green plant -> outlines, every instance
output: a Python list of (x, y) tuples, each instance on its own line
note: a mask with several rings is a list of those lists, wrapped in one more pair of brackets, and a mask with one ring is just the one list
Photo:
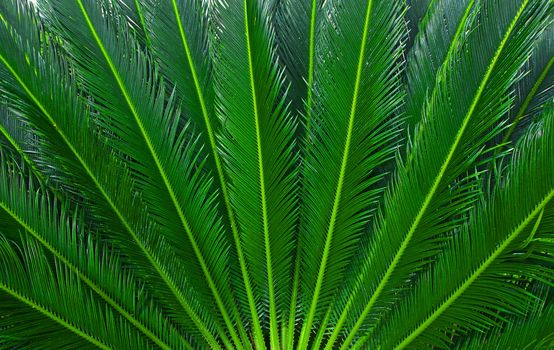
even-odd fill
[(193, 349), (208, 348), (281, 349), (553, 348), (554, 204), (553, 1), (541, 0), (210, 0), (40, 0), (35, 4), (22, 0), (0, 1), (0, 349)]

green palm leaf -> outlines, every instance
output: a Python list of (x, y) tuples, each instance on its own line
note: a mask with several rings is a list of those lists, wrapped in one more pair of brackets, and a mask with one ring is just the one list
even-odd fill
[[(59, 24), (61, 36), (70, 39), (80, 38), (80, 42), (69, 42), (73, 53), (91, 61), (90, 65), (81, 67), (83, 82), (95, 93), (94, 97), (98, 99), (96, 108), (105, 111), (101, 126), (115, 135), (114, 145), (121, 146), (117, 138), (133, 138), (135, 143), (119, 148), (135, 161), (129, 163), (138, 176), (137, 185), (144, 190), (145, 200), (149, 203), (155, 217), (166, 231), (166, 235), (180, 257), (197, 262), (191, 266), (189, 278), (204, 281), (198, 285), (206, 299), (213, 297), (234, 342), (240, 343), (225, 301), (230, 299), (230, 290), (226, 288), (228, 243), (222, 239), (223, 233), (220, 220), (213, 215), (217, 208), (214, 195), (211, 191), (211, 180), (194, 172), (203, 165), (197, 154), (198, 147), (194, 141), (189, 142), (186, 130), (179, 130), (176, 115), (171, 105), (164, 107), (164, 89), (158, 85), (156, 76), (149, 77), (147, 59), (136, 50), (136, 42), (124, 31), (117, 34), (125, 36), (129, 45), (125, 47), (115, 45), (117, 28), (103, 21), (100, 4), (89, 1), (79, 1), (70, 4), (52, 1), (52, 6), (61, 17), (68, 20)], [(143, 82), (152, 88), (145, 91), (142, 87)], [(129, 61), (125, 54), (133, 53)], [(120, 97), (116, 100), (112, 99), (113, 95)], [(188, 205), (192, 201), (196, 204)]]
[[(131, 275), (122, 271), (122, 266), (118, 258), (113, 254), (101, 255), (107, 247), (101, 249), (92, 242), (92, 235), (83, 234), (80, 228), (84, 217), (76, 212), (72, 214), (66, 204), (60, 204), (48, 198), (46, 193), (35, 185), (32, 179), (26, 181), (7, 156), (3, 156), (0, 185), (0, 202), (2, 229), (5, 234), (25, 232), (38, 244), (55, 257), (59, 265), (70, 271), (88, 287), (130, 323), (146, 335), (161, 348), (168, 349), (175, 347), (183, 347), (183, 341), (175, 329), (163, 330), (167, 325), (154, 323), (155, 320), (164, 320), (164, 315), (147, 304), (134, 304), (141, 293), (145, 300), (150, 299), (141, 290), (139, 282)], [(166, 339), (171, 339), (171, 346), (161, 339), (159, 335)], [(140, 321), (133, 316), (142, 314)]]
[(258, 299), (255, 305), (249, 304), (254, 322), (257, 347), (264, 347), (261, 340), (257, 314), (268, 312), (272, 348), (278, 347), (278, 321), (283, 316), (281, 311), (290, 301), (290, 291), (286, 281), (292, 267), (291, 255), (294, 242), (293, 234), (296, 218), (296, 160), (293, 137), (297, 123), (289, 115), (282, 94), (282, 74), (275, 62), (274, 36), (267, 17), (268, 7), (255, 1), (245, 0), (222, 4), (218, 10), (221, 23), (216, 44), (216, 78), (217, 112), (223, 122), (221, 144), (230, 183), (230, 199), (235, 209), (246, 259), (251, 271), (254, 289), (258, 296), (267, 295), (267, 305)]
[[(3, 316), (0, 326), (4, 329), (0, 340), (18, 344), (29, 342), (28, 348), (47, 348), (54, 345), (62, 348), (81, 347), (85, 348), (93, 346), (104, 350), (128, 346), (139, 349), (149, 348), (139, 336), (126, 324), (122, 324), (110, 312), (106, 312), (98, 302), (87, 292), (74, 275), (59, 267), (51, 267), (45, 255), (38, 245), (29, 238), (24, 241), (21, 252), (17, 253), (5, 239), (0, 238), (0, 255), (1, 277), (0, 290), (2, 294), (3, 311), (8, 321)], [(43, 327), (29, 329), (28, 323), (40, 323)], [(39, 341), (36, 347), (34, 342), (38, 337)], [(49, 337), (56, 337), (54, 342)], [(41, 345), (40, 338), (44, 339)]]
[[(172, 258), (173, 252), (169, 250), (164, 240), (154, 239), (157, 228), (145, 214), (142, 204), (134, 196), (133, 186), (125, 168), (117, 161), (109, 156), (111, 152), (93, 135), (88, 126), (90, 120), (87, 112), (77, 99), (78, 95), (70, 80), (65, 80), (68, 85), (51, 85), (52, 81), (58, 82), (64, 80), (62, 63), (51, 51), (48, 65), (32, 51), (27, 54), (22, 48), (26, 46), (17, 43), (22, 39), (4, 27), (1, 33), (5, 43), (2, 48), (3, 78), (2, 82), (4, 90), (19, 97), (17, 105), (13, 105), (45, 136), (43, 143), (51, 152), (43, 155), (52, 157), (48, 160), (58, 165), (58, 169), (63, 169), (64, 182), (76, 184), (91, 202), (92, 208), (105, 224), (109, 234), (120, 242), (120, 246), (132, 260), (139, 261), (141, 268), (151, 269), (146, 275), (151, 276), (159, 276), (154, 285), (162, 285), (160, 296), (186, 306), (192, 316), (188, 319), (179, 314), (180, 322), (187, 324), (187, 329), (195, 329), (192, 319), (198, 328), (208, 335), (208, 329), (185, 296), (186, 290), (183, 290), (183, 277), (175, 273), (179, 268)], [(35, 75), (33, 67), (41, 67), (44, 75)], [(24, 38), (35, 45), (39, 45), (28, 36)], [(28, 63), (25, 57), (33, 60)], [(64, 98), (64, 103), (57, 102)], [(24, 33), (33, 32), (27, 29)], [(132, 202), (136, 206), (128, 206)]]
[[(355, 251), (357, 241), (370, 217), (370, 212), (374, 207), (380, 189), (375, 185), (383, 176), (376, 171), (368, 173), (367, 169), (375, 169), (392, 156), (398, 121), (394, 115), (400, 103), (398, 72), (394, 65), (400, 54), (402, 33), (402, 23), (398, 15), (402, 9), (399, 4), (392, 2), (382, 4), (370, 1), (353, 6), (339, 7), (340, 2), (329, 1), (324, 9), (328, 22), (323, 24), (319, 61), (321, 66), (316, 67), (315, 88), (318, 96), (314, 109), (314, 127), (313, 146), (309, 148), (305, 160), (303, 224), (300, 234), (303, 295), (305, 304), (309, 305), (300, 340), (300, 348), (306, 348), (314, 321), (318, 321), (331, 303), (349, 262)], [(334, 57), (328, 55), (330, 48), (340, 53)], [(345, 76), (337, 83), (336, 76)], [(335, 25), (341, 32), (334, 31)]]
[[(551, 249), (551, 242), (544, 241), (552, 238), (551, 227), (542, 226), (542, 219), (553, 215), (552, 199), (554, 195), (554, 169), (552, 161), (554, 149), (554, 119), (551, 111), (544, 119), (543, 128), (533, 128), (524, 141), (525, 147), (516, 150), (513, 161), (505, 177), (492, 196), (476, 208), (470, 216), (469, 221), (447, 246), (430, 272), (419, 279), (414, 295), (407, 298), (412, 307), (401, 307), (386, 325), (399, 337), (395, 345), (394, 339), (389, 346), (400, 349), (418, 341), (446, 346), (449, 341), (449, 332), (463, 332), (468, 329), (482, 330), (494, 324), (495, 310), (520, 314), (534, 298), (528, 291), (513, 284), (510, 289), (503, 280), (509, 275), (520, 275), (552, 283), (552, 255), (542, 253)], [(443, 327), (449, 327), (456, 323), (455, 329), (443, 334), (437, 330)], [(536, 179), (533, 187), (524, 185), (524, 180), (529, 177)], [(472, 315), (466, 311), (472, 308), (483, 310), (479, 315)], [(535, 259), (543, 260), (540, 267), (536, 265)], [(407, 325), (414, 322), (415, 327)], [(470, 254), (471, 258), (463, 257)]]
[(0, 7), (0, 349), (405, 349), (552, 348), (552, 293), (554, 269), (554, 115), (552, 77), (553, 1), (535, 0), (3, 0)]
[[(346, 321), (350, 307), (364, 305), (356, 312), (357, 318), (345, 342), (346, 347), (372, 312), (379, 314), (381, 308), (395, 298), (393, 291), (402, 286), (413, 270), (419, 268), (434, 255), (439, 235), (455, 227), (458, 221), (452, 219), (444, 226), (445, 214), (456, 213), (452, 208), (467, 207), (475, 198), (474, 190), (460, 182), (460, 186), (450, 187), (450, 182), (471, 170), (472, 160), (482, 155), (486, 142), (499, 133), (499, 127), (493, 128), (494, 122), (503, 116), (509, 108), (509, 99), (498, 98), (506, 94), (517, 78), (517, 72), (527, 57), (525, 52), (540, 30), (544, 17), (534, 17), (535, 23), (527, 24), (525, 17), (536, 12), (546, 14), (547, 5), (526, 1), (505, 6), (493, 1), (482, 3), (482, 22), (472, 34), (479, 39), (479, 30), (488, 31), (487, 26), (499, 26), (499, 18), (504, 20), (503, 31), (498, 31), (495, 39), (492, 34), (487, 36), (488, 41), (476, 40), (468, 42), (468, 48), (459, 54), (466, 58), (447, 63), (450, 68), (438, 76), (436, 97), (427, 104), (424, 119), (416, 132), (414, 148), (409, 150), (413, 159), (406, 168), (399, 164), (393, 187), (385, 198), (384, 210), (373, 237), (364, 263), (354, 283), (369, 287), (371, 291), (356, 300), (357, 291), (351, 292), (344, 308), (340, 308), (339, 324)], [(492, 18), (485, 15), (494, 9), (504, 12), (504, 16)], [(391, 260), (380, 259), (381, 255), (392, 256)], [(518, 29), (518, 23), (526, 23), (525, 28)], [(487, 64), (478, 64), (487, 56)], [(371, 316), (373, 324), (379, 316)], [(447, 96), (458, 96), (455, 101)], [(336, 327), (334, 333), (338, 333), (341, 327)]]

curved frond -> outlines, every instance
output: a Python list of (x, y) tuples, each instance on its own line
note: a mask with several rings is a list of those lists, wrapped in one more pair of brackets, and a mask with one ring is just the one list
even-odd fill
[[(292, 250), (294, 242), (293, 232), (296, 220), (296, 159), (293, 137), (296, 127), (295, 120), (289, 115), (286, 102), (282, 97), (283, 78), (275, 60), (274, 37), (267, 14), (268, 5), (256, 1), (230, 1), (221, 5), (218, 11), (221, 28), (218, 32), (218, 40), (215, 44), (217, 111), (223, 123), (223, 132), (220, 140), (230, 183), (230, 197), (236, 214), (246, 259), (250, 269), (254, 288), (258, 297), (267, 296), (271, 343), (272, 348), (278, 348), (278, 320), (283, 316), (281, 312), (290, 301), (290, 292), (287, 280), (292, 268)], [(256, 312), (250, 304), (252, 317), (266, 312), (264, 300), (257, 299)], [(264, 348), (258, 337), (256, 346)], [(254, 324), (254, 331), (259, 333), (259, 325)]]
[[(133, 160), (128, 163), (137, 179), (137, 186), (142, 192), (151, 211), (177, 255), (189, 263), (186, 279), (203, 282), (195, 284), (195, 291), (204, 298), (204, 306), (209, 307), (213, 296), (218, 312), (212, 314), (217, 318), (222, 318), (234, 342), (239, 346), (240, 341), (235, 330), (235, 322), (229, 313), (231, 297), (228, 285), (228, 255), (229, 248), (217, 211), (216, 195), (212, 190), (211, 180), (199, 171), (204, 160), (198, 158), (200, 146), (187, 130), (180, 130), (172, 99), (165, 105), (165, 92), (150, 62), (136, 47), (136, 42), (124, 27), (118, 25), (117, 14), (107, 17), (102, 11), (116, 10), (107, 3), (92, 1), (82, 1), (70, 2), (52, 0), (61, 36), (71, 46), (70, 51), (79, 58), (81, 78), (95, 98), (95, 107), (100, 111), (99, 122), (105, 132), (114, 134), (113, 145)], [(123, 144), (118, 140), (127, 140)]]
[(368, 222), (380, 190), (376, 184), (383, 176), (375, 169), (391, 158), (395, 148), (394, 141), (398, 133), (398, 120), (395, 114), (401, 102), (398, 70), (395, 65), (401, 59), (402, 35), (401, 1), (380, 2), (368, 1), (345, 4), (339, 1), (328, 1), (323, 9), (324, 13), (316, 67), (313, 135), (305, 157), (303, 217), (299, 240), (302, 258), (301, 263), (303, 303), (307, 306), (306, 316), (299, 342), (299, 348), (303, 349), (307, 347), (314, 322), (321, 321), (320, 317), (326, 312), (344, 276), (344, 272), (355, 251), (359, 237)]
[[(10, 243), (0, 236), (0, 291), (2, 303), (0, 305), (0, 327), (2, 331), (0, 338), (0, 346), (18, 340), (30, 348), (46, 348), (53, 345), (59, 348), (98, 348), (106, 350), (131, 346), (137, 349), (146, 349), (150, 348), (128, 324), (123, 323), (110, 312), (104, 309), (83, 286), (74, 274), (59, 266), (51, 267), (44, 253), (33, 239), (23, 239), (21, 251), (17, 252)], [(28, 327), (34, 323), (40, 323), (42, 327)]]
[[(148, 281), (158, 286), (152, 290), (158, 296), (174, 305), (182, 305), (189, 313), (190, 317), (175, 313), (181, 323), (186, 324), (188, 330), (200, 329), (209, 337), (209, 328), (205, 324), (206, 314), (199, 316), (199, 312), (205, 313), (207, 309), (201, 310), (191, 303), (190, 290), (180, 272), (182, 268), (174, 259), (174, 253), (169, 250), (167, 242), (156, 235), (159, 230), (146, 213), (140, 199), (135, 196), (134, 186), (125, 167), (112, 156), (112, 151), (103, 144), (91, 130), (91, 121), (88, 111), (81, 103), (73, 81), (66, 74), (67, 68), (63, 60), (57, 56), (55, 50), (28, 36), (20, 37), (32, 31), (27, 27), (28, 23), (20, 22), (20, 31), (14, 32), (10, 27), (0, 26), (0, 34), (3, 44), (0, 50), (0, 60), (3, 64), (0, 69), (2, 89), (6, 94), (18, 98), (9, 100), (10, 108), (16, 109), (36, 128), (41, 137), (42, 145), (50, 151), (44, 154), (52, 164), (56, 164), (66, 182), (75, 184), (87, 196), (87, 203), (101, 221), (109, 227), (105, 232), (110, 234), (131, 260), (140, 261), (140, 268), (149, 277)], [(29, 20), (29, 16), (21, 16), (22, 20)], [(37, 68), (42, 74), (33, 74)], [(212, 334), (212, 344), (217, 342)]]
[[(383, 207), (367, 249), (365, 260), (352, 283), (354, 289), (346, 293), (345, 303), (338, 306), (339, 324), (347, 322), (352, 307), (354, 320), (350, 319), (351, 324), (343, 348), (350, 344), (361, 327), (372, 327), (380, 321), (380, 316), (397, 297), (396, 291), (404, 285), (412, 273), (420, 269), (436, 254), (436, 250), (441, 241), (440, 236), (458, 226), (460, 222), (451, 216), (460, 208), (470, 208), (479, 192), (470, 181), (465, 185), (450, 187), (452, 181), (473, 171), (477, 158), (484, 155), (486, 143), (495, 137), (503, 127), (498, 121), (508, 112), (510, 104), (508, 93), (518, 78), (519, 70), (527, 58), (535, 39), (542, 29), (547, 13), (547, 4), (540, 1), (522, 1), (508, 5), (497, 0), (481, 2), (478, 25), (470, 32), (464, 50), (457, 52), (447, 69), (437, 77), (435, 98), (426, 104), (424, 118), (416, 132), (415, 141), (407, 157), (414, 159), (404, 167), (399, 161), (393, 183), (386, 195)], [(502, 23), (502, 30), (496, 30)]]
[[(58, 264), (74, 274), (103, 301), (139, 330), (161, 349), (169, 349), (173, 347), (184, 348), (184, 341), (175, 330), (163, 322), (165, 316), (149, 304), (150, 299), (141, 289), (140, 284), (132, 275), (125, 273), (116, 255), (93, 243), (93, 235), (83, 232), (83, 216), (76, 213), (71, 213), (65, 201), (61, 204), (50, 198), (48, 192), (36, 185), (33, 179), (25, 180), (23, 174), (13, 165), (7, 155), (1, 154), (2, 164), (0, 171), (0, 230), (6, 234), (24, 232), (56, 258)], [(159, 337), (171, 340), (169, 345)], [(138, 303), (139, 296), (145, 303)], [(135, 315), (141, 315), (138, 320)]]
[[(450, 343), (450, 334), (463, 333), (471, 329), (481, 331), (494, 325), (499, 311), (516, 314), (524, 314), (529, 305), (533, 305), (534, 295), (511, 281), (510, 276), (520, 276), (552, 284), (554, 257), (551, 253), (552, 244), (547, 241), (552, 238), (552, 231), (541, 225), (542, 219), (553, 215), (554, 181), (554, 115), (551, 110), (544, 118), (541, 127), (532, 128), (516, 152), (504, 180), (497, 180), (497, 186), (490, 198), (486, 199), (472, 211), (469, 221), (444, 249), (429, 272), (419, 278), (414, 292), (403, 302), (385, 326), (382, 335), (382, 346), (400, 349), (416, 345), (420, 342), (444, 347)], [(533, 186), (527, 186), (527, 178), (534, 178)]]

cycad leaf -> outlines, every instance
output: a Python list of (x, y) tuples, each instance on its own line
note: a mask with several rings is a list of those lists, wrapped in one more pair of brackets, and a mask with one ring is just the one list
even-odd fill
[(258, 313), (265, 313), (268, 306), (272, 347), (278, 346), (277, 331), (277, 322), (290, 300), (290, 291), (287, 281), (291, 272), (291, 258), (294, 241), (293, 234), (296, 218), (296, 158), (293, 140), (296, 124), (289, 114), (282, 96), (282, 73), (275, 62), (274, 35), (269, 25), (266, 3), (246, 0), (242, 1), (230, 1), (218, 9), (221, 28), (218, 34), (219, 40), (216, 44), (216, 78), (217, 110), (223, 122), (223, 134), (221, 138), (221, 147), (224, 154), (230, 182), (231, 202), (234, 206), (246, 257), (258, 299)]
[[(382, 335), (383, 346), (400, 349), (410, 346), (417, 346), (420, 342), (444, 346), (449, 343), (452, 332), (463, 333), (469, 329), (482, 330), (494, 325), (499, 312), (524, 313), (535, 301), (532, 294), (511, 281), (510, 276), (520, 276), (552, 284), (554, 253), (554, 245), (540, 241), (554, 238), (551, 230), (542, 226), (542, 218), (553, 216), (554, 180), (554, 115), (551, 110), (544, 118), (542, 127), (533, 127), (516, 151), (511, 165), (504, 179), (498, 181), (492, 195), (472, 212), (469, 221), (446, 247), (431, 270), (420, 278), (414, 291), (400, 306), (386, 325)], [(528, 186), (527, 178), (534, 178), (533, 186)]]
[[(360, 272), (351, 283), (354, 287), (343, 304), (338, 304), (339, 326), (346, 321), (351, 307), (355, 308), (356, 319), (342, 347), (348, 346), (362, 325), (371, 326), (380, 321), (380, 315), (397, 296), (396, 291), (404, 285), (414, 271), (425, 265), (436, 252), (438, 237), (459, 225), (459, 220), (451, 220), (452, 214), (461, 208), (470, 208), (476, 193), (471, 185), (450, 186), (451, 182), (472, 171), (478, 157), (482, 156), (486, 143), (499, 134), (502, 125), (497, 122), (509, 111), (510, 99), (506, 96), (518, 78), (518, 72), (528, 56), (534, 40), (540, 32), (545, 21), (548, 5), (540, 1), (519, 1), (508, 4), (497, 0), (483, 1), (479, 13), (479, 20), (463, 47), (448, 64), (448, 68), (438, 76), (433, 99), (426, 104), (424, 117), (416, 132), (415, 143), (409, 151), (407, 166), (402, 166), (400, 162), (392, 185), (386, 196), (382, 212), (369, 243), (365, 260), (361, 265)], [(335, 327), (335, 335), (341, 327)]]
[(299, 347), (305, 349), (314, 322), (320, 318), (330, 304), (336, 291), (343, 279), (343, 273), (354, 253), (359, 236), (367, 224), (379, 192), (376, 184), (383, 175), (374, 170), (391, 157), (394, 150), (394, 141), (398, 131), (396, 113), (401, 101), (399, 90), (398, 70), (394, 66), (400, 60), (402, 32), (401, 2), (391, 1), (383, 2), (365, 1), (345, 4), (340, 1), (328, 1), (323, 8), (322, 32), (319, 40), (315, 82), (315, 93), (312, 135), (305, 159), (304, 188), (305, 195), (300, 239), (303, 301), (307, 307)]
[[(44, 253), (33, 239), (24, 239), (22, 248), (19, 253), (0, 235), (0, 290), (2, 301), (0, 305), (0, 327), (1, 331), (0, 344), (15, 339), (22, 340), (31, 347), (38, 343), (37, 348), (46, 348), (55, 344), (61, 348), (99, 348), (105, 350), (130, 346), (136, 349), (150, 349), (145, 341), (139, 337), (135, 331), (103, 307), (79, 281), (75, 275), (61, 267), (51, 268)], [(41, 324), (41, 327), (29, 327), (29, 324)]]
[[(27, 118), (27, 122), (34, 126), (41, 137), (42, 146), (49, 151), (42, 153), (50, 165), (55, 164), (60, 171), (60, 181), (74, 184), (87, 197), (87, 204), (105, 226), (106, 231), (125, 252), (129, 259), (139, 263), (140, 272), (153, 287), (152, 292), (173, 306), (173, 315), (191, 331), (200, 328), (207, 334), (209, 330), (199, 315), (198, 305), (191, 305), (191, 299), (186, 296), (191, 286), (185, 287), (180, 265), (174, 258), (174, 253), (168, 250), (166, 241), (158, 237), (159, 230), (147, 215), (141, 202), (136, 196), (134, 188), (125, 167), (111, 156), (111, 151), (91, 132), (89, 114), (81, 103), (73, 81), (66, 76), (67, 68), (64, 62), (52, 48), (43, 45), (32, 33), (36, 26), (28, 13), (18, 17), (22, 20), (9, 26), (0, 25), (0, 34), (3, 44), (0, 50), (1, 70), (1, 87), (8, 99), (9, 106)], [(180, 303), (191, 313), (190, 319), (178, 312)], [(12, 30), (12, 26), (19, 29), (17, 33)], [(204, 318), (208, 309), (203, 308)], [(42, 74), (34, 74), (37, 69)]]
[[(49, 194), (43, 188), (37, 187), (33, 179), (26, 180), (7, 155), (1, 154), (2, 166), (0, 170), (0, 230), (6, 234), (24, 232), (30, 236), (49, 253), (56, 257), (59, 264), (73, 273), (102, 300), (150, 339), (158, 346), (164, 349), (169, 349), (173, 347), (184, 348), (183, 339), (174, 329), (163, 322), (165, 316), (151, 306), (149, 296), (143, 292), (139, 282), (131, 275), (123, 270), (122, 266), (115, 254), (110, 254), (105, 247), (101, 248), (93, 243), (92, 235), (86, 234), (82, 228), (83, 216), (76, 213), (72, 214), (67, 206), (49, 198)], [(171, 339), (171, 346), (161, 339)], [(138, 303), (139, 297), (144, 301)]]
[(100, 112), (100, 125), (105, 131), (114, 135), (113, 145), (133, 160), (128, 163), (134, 170), (138, 180), (137, 185), (142, 191), (152, 213), (160, 224), (165, 236), (175, 249), (177, 256), (188, 262), (187, 279), (199, 282), (194, 285), (206, 306), (214, 298), (218, 313), (225, 323), (234, 342), (239, 346), (240, 341), (234, 328), (238, 320), (232, 320), (228, 310), (233, 308), (231, 293), (228, 287), (228, 254), (229, 244), (225, 240), (215, 195), (212, 190), (211, 180), (198, 170), (203, 166), (198, 152), (199, 146), (195, 139), (189, 140), (189, 130), (179, 130), (177, 114), (173, 107), (172, 98), (165, 107), (165, 93), (150, 62), (137, 48), (137, 43), (124, 27), (119, 25), (117, 12), (108, 17), (102, 12), (107, 8), (116, 11), (108, 3), (85, 0), (68, 3), (64, 1), (50, 0), (56, 12), (61, 35), (71, 47), (71, 51), (79, 60), (83, 82), (96, 100), (95, 106)]

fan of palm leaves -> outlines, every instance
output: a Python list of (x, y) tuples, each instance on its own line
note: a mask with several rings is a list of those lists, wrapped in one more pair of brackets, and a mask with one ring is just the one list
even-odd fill
[(436, 349), (554, 349), (554, 2), (545, 0), (41, 0), (1, 0), (0, 7), (0, 349)]

